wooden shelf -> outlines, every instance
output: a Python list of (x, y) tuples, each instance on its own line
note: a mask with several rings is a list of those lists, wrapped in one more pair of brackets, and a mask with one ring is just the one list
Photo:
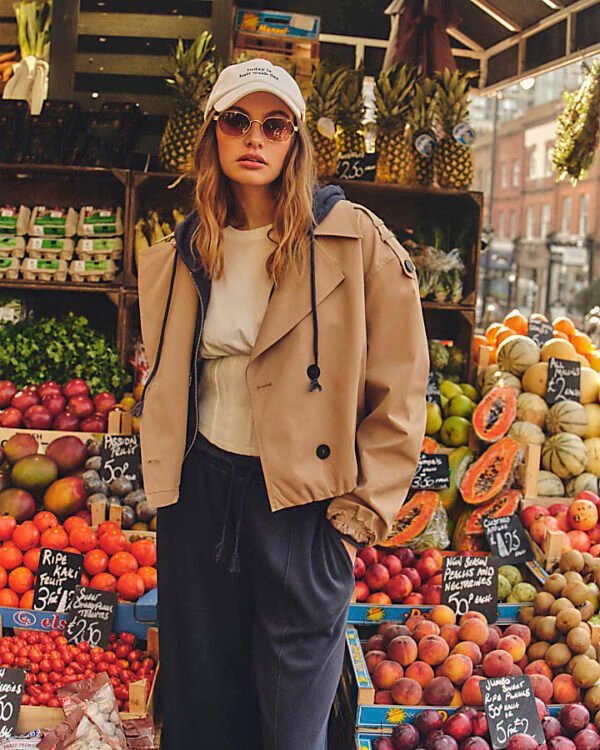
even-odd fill
[(450, 310), (470, 312), (474, 310), (476, 306), (462, 303), (453, 304), (455, 303), (438, 303), (434, 301), (421, 300), (423, 309), (436, 310)]
[(15, 174), (33, 174), (31, 175), (56, 174), (75, 175), (96, 177), (114, 175), (125, 185), (129, 175), (129, 171), (124, 169), (74, 165), (45, 164), (25, 163), (0, 163), (0, 171)]
[(0, 288), (14, 289), (71, 292), (79, 292), (102, 293), (110, 294), (119, 292), (121, 287), (120, 285), (113, 282), (101, 283), (41, 281), (29, 281), (22, 279), (13, 280), (5, 279), (0, 279)]
[(339, 180), (335, 179), (330, 182), (339, 186), (349, 193), (362, 192), (375, 196), (383, 193), (388, 197), (398, 198), (402, 197), (441, 198), (468, 199), (477, 202), (483, 199), (483, 194), (477, 191), (463, 190), (452, 190), (435, 187), (401, 185), (389, 183), (381, 183), (359, 180)]

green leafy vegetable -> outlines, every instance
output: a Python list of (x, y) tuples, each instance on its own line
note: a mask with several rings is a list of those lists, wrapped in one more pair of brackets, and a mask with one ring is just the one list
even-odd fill
[(89, 326), (88, 319), (71, 314), (62, 319), (44, 318), (33, 321), (27, 320), (14, 324), (8, 324), (0, 328), (0, 379), (12, 380), (18, 388), (30, 383), (38, 384), (50, 380), (62, 383), (74, 378), (84, 378), (92, 393), (110, 391), (119, 399), (131, 379), (120, 364), (116, 351), (107, 338)]

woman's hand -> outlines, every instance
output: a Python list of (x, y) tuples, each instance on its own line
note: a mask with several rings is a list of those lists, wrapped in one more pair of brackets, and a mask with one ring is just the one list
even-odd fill
[(352, 564), (354, 565), (358, 551), (356, 547), (344, 539), (342, 539), (344, 546), (350, 557)]

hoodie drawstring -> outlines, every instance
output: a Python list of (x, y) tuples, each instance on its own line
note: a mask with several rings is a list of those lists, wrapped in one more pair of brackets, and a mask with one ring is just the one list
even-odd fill
[(311, 286), (311, 305), (313, 325), (313, 345), (314, 363), (308, 367), (307, 374), (311, 382), (309, 389), (310, 392), (317, 390), (322, 391), (323, 389), (319, 381), (320, 371), (318, 364), (318, 356), (319, 352), (318, 343), (318, 321), (316, 299), (315, 253), (314, 241), (314, 226), (311, 226), (310, 233), (310, 264)]
[(223, 524), (219, 541), (215, 547), (215, 562), (223, 564), (229, 573), (240, 573), (240, 565), (239, 546), (242, 522), (246, 497), (250, 481), (253, 475), (252, 471), (247, 472), (241, 476), (242, 484), (239, 500), (238, 514), (235, 526), (235, 533), (232, 554), (225, 560), (225, 547), (232, 514), (233, 504), (233, 494), (238, 474), (237, 475), (235, 464), (231, 463), (229, 467), (229, 479)]

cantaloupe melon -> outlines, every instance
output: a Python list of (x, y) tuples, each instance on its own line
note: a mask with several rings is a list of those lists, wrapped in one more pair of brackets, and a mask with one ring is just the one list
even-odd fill
[(600, 437), (600, 404), (590, 403), (584, 406), (588, 422), (584, 438), (589, 438)]
[(587, 461), (585, 467), (585, 471), (593, 474), (598, 477), (600, 476), (600, 437), (585, 439), (584, 444), (587, 451)]
[(523, 375), (522, 382), (523, 389), (528, 392), (536, 394), (542, 398), (546, 396), (548, 377), (548, 362), (540, 362), (529, 367)]
[(481, 391), (485, 382), (486, 378), (491, 378), (494, 373), (499, 371), (499, 368), (497, 364), (492, 364), (478, 369), (476, 381), (477, 388)]
[(540, 352), (535, 342), (526, 336), (515, 335), (510, 336), (501, 343), (497, 351), (497, 362), (500, 370), (505, 371), (520, 377), (528, 368), (536, 363), (540, 361)]
[(577, 353), (577, 359), (580, 363), (582, 366), (589, 367), (589, 360), (584, 355)]
[(598, 490), (598, 477), (589, 472), (585, 472), (568, 481), (566, 487), (566, 493), (567, 497), (575, 497), (582, 491), (589, 490), (597, 494)]
[(561, 479), (555, 474), (546, 470), (540, 470), (539, 472), (537, 484), (537, 493), (539, 497), (561, 497), (565, 496), (565, 488)]
[(564, 400), (556, 403), (550, 408), (546, 420), (546, 428), (548, 433), (552, 435), (562, 432), (572, 433), (580, 437), (584, 437), (587, 426), (587, 418), (584, 407), (580, 403), (569, 400)]
[(482, 396), (486, 396), (495, 386), (509, 387), (515, 390), (518, 395), (521, 391), (521, 382), (518, 377), (508, 372), (497, 370), (497, 371), (487, 373), (484, 377), (481, 389)]
[(543, 445), (545, 441), (545, 437), (544, 433), (540, 427), (530, 422), (522, 421), (515, 421), (511, 426), (508, 432), (508, 435), (519, 442), (524, 447), (530, 444)]
[(581, 474), (586, 468), (588, 457), (588, 452), (581, 438), (573, 434), (562, 432), (549, 437), (542, 448), (542, 465), (547, 471), (551, 471), (563, 480)]
[(577, 357), (577, 353), (573, 345), (564, 339), (560, 338), (553, 338), (543, 344), (540, 353), (540, 360), (543, 362), (547, 362), (552, 357), (574, 361), (578, 361)]
[(581, 403), (585, 404), (597, 402), (599, 393), (600, 377), (596, 371), (589, 367), (581, 367), (581, 374), (580, 384), (581, 396)]
[(517, 420), (531, 423), (541, 428), (545, 427), (545, 421), (548, 410), (548, 406), (542, 397), (534, 393), (524, 392), (519, 395), (517, 401)]

